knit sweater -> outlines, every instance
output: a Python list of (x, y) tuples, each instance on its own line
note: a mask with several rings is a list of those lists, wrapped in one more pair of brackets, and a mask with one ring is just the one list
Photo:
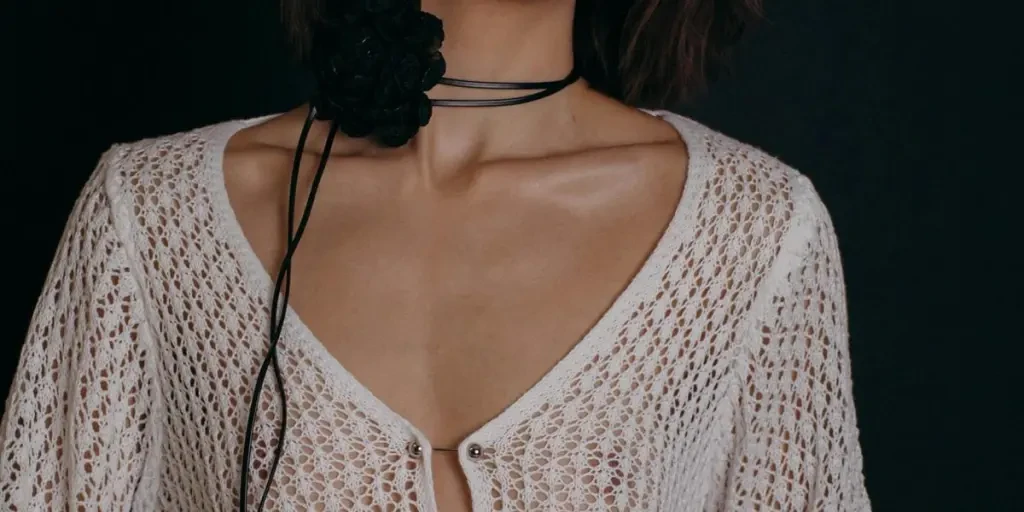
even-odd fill
[[(869, 511), (852, 389), (844, 279), (831, 218), (809, 179), (769, 155), (675, 113), (647, 110), (673, 124), (690, 150), (688, 179), (673, 216), (648, 258), (603, 316), (541, 380), (460, 444), (458, 457), (476, 511)], [(220, 160), (229, 137), (266, 117), (228, 121), (172, 135), (116, 145), (105, 152), (74, 207), (32, 319), (0, 427), (0, 499), (4, 510), (236, 511), (244, 431), (255, 375), (266, 353), (272, 281), (244, 237), (228, 201)], [(288, 404), (288, 434), (266, 511), (435, 511), (429, 441), (416, 427), (383, 404), (330, 354), (291, 310), (278, 348)], [(276, 442), (280, 394), (269, 378), (255, 432), (249, 504), (255, 511)]]

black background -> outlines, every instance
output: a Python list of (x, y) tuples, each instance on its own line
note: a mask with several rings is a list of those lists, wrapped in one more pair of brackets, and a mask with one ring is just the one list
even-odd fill
[[(1013, 16), (992, 6), (974, 7), (961, 2), (766, 0), (767, 20), (738, 51), (733, 75), (714, 85), (707, 96), (679, 111), (741, 140), (759, 146), (810, 176), (831, 212), (840, 240), (847, 277), (855, 389), (868, 488), (876, 510), (1021, 510), (1020, 406), (1017, 347), (1024, 337), (1010, 326), (1019, 299), (1010, 278), (1022, 259), (1009, 252), (1021, 230), (1007, 222), (1015, 213), (1013, 175), (1022, 168), (1012, 136), (1020, 129), (1010, 75), (1022, 53), (1011, 46)], [(101, 152), (112, 143), (179, 131), (222, 120), (287, 110), (302, 101), (309, 84), (288, 58), (280, 35), (275, 0), (73, 1), (20, 1), (3, 6), (3, 58), (15, 68), (3, 81), (13, 88), (4, 120), (4, 230), (10, 243), (1, 248), (7, 270), (0, 394), (5, 395), (29, 319), (71, 205)]]

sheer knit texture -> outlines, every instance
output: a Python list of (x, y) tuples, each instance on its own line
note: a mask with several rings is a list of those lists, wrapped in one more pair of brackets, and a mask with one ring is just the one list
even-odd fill
[[(532, 388), (458, 446), (475, 511), (532, 511), (869, 510), (852, 392), (843, 273), (830, 216), (808, 179), (763, 152), (668, 111), (644, 111), (673, 123), (690, 149), (689, 177), (674, 215), (646, 262), (589, 332)], [(74, 208), (32, 320), (0, 428), (0, 499), (4, 510), (228, 511), (236, 509), (242, 442), (255, 376), (266, 352), (272, 282), (248, 244), (229, 206), (220, 163), (229, 136), (265, 118), (229, 121), (173, 135), (116, 145), (104, 154)], [(428, 439), (359, 384), (290, 310), (280, 350), (289, 414), (288, 437), (266, 511), (435, 511)], [(254, 445), (249, 507), (255, 511), (276, 442), (280, 393), (271, 377), (262, 398)], [(415, 440), (423, 446), (421, 455), (407, 448)]]

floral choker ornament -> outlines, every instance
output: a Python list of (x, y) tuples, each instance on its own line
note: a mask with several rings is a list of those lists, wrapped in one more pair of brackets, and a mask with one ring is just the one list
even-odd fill
[[(258, 510), (263, 510), (284, 448), (287, 423), (287, 401), (276, 348), (285, 324), (291, 285), (291, 262), (307, 223), (334, 140), (333, 136), (327, 136), (302, 214), (296, 225), (295, 216), (299, 170), (309, 132), (314, 121), (330, 121), (332, 134), (338, 131), (352, 137), (368, 137), (388, 147), (404, 146), (430, 120), (433, 107), (492, 107), (518, 105), (553, 95), (577, 80), (579, 76), (575, 68), (562, 80), (542, 82), (485, 82), (444, 77), (447, 65), (440, 51), (444, 38), (443, 24), (436, 16), (422, 11), (420, 0), (327, 0), (321, 3), (323, 21), (314, 27), (309, 62), (317, 87), (298, 141), (289, 187), (287, 248), (276, 278), (270, 309), (269, 348), (256, 380), (245, 433), (238, 503), (240, 512), (247, 512), (249, 473), (253, 436), (259, 401), (268, 371), (272, 366), (277, 388), (281, 394), (277, 442)], [(488, 99), (429, 99), (425, 93), (438, 84), (459, 87), (498, 90), (538, 90), (520, 97)]]
[[(318, 120), (336, 120), (340, 131), (352, 137), (371, 136), (386, 146), (402, 146), (430, 121), (432, 106), (497, 106), (522, 103), (554, 94), (579, 78), (574, 71), (560, 81), (526, 83), (482, 82), (445, 78), (446, 63), (440, 51), (444, 38), (443, 23), (435, 16), (420, 10), (420, 0), (328, 0), (324, 20), (315, 30), (310, 62), (318, 87), (314, 103)], [(543, 89), (536, 93), (519, 98), (488, 100), (430, 100), (425, 93), (439, 83), (450, 86), (497, 89)]]

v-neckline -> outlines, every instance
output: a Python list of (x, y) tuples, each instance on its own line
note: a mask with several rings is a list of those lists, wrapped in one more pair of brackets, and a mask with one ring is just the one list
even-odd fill
[[(462, 440), (457, 447), (461, 454), (470, 443), (493, 443), (509, 431), (510, 427), (561, 392), (562, 384), (577, 369), (582, 367), (601, 350), (615, 343), (618, 331), (639, 304), (651, 296), (650, 285), (660, 283), (683, 242), (692, 238), (695, 211), (704, 183), (711, 171), (702, 134), (703, 126), (693, 120), (666, 110), (637, 109), (667, 122), (674, 127), (687, 147), (688, 167), (679, 201), (661, 235), (638, 270), (591, 328), (536, 382), (504, 409)], [(268, 301), (274, 289), (274, 283), (245, 235), (229, 200), (223, 168), (224, 153), (229, 140), (242, 129), (263, 123), (282, 114), (272, 114), (253, 118), (230, 120), (208, 127), (202, 164), (217, 230), (230, 250), (241, 259), (243, 277), (256, 293), (261, 293)], [(429, 452), (429, 440), (420, 429), (385, 403), (351, 373), (326, 347), (289, 305), (282, 341), (304, 344), (315, 358), (324, 361), (331, 378), (360, 406), (377, 415), (373, 418), (379, 425), (401, 430), (417, 438)], [(283, 343), (281, 350), (289, 349)]]

